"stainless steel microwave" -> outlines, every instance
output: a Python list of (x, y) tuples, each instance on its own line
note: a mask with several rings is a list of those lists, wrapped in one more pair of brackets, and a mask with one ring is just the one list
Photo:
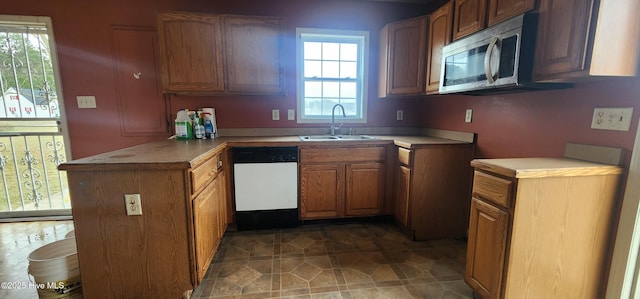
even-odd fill
[(556, 88), (563, 88), (571, 86), (570, 84), (550, 83), (539, 83), (531, 82), (537, 25), (537, 13), (527, 13), (512, 18), (445, 46), (443, 50), (439, 94), (454, 93), (485, 94)]

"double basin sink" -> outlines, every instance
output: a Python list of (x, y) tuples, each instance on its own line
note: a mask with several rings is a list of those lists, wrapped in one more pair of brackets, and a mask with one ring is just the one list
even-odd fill
[(374, 140), (379, 139), (373, 136), (363, 135), (303, 135), (298, 137), (303, 141), (344, 141), (367, 140)]

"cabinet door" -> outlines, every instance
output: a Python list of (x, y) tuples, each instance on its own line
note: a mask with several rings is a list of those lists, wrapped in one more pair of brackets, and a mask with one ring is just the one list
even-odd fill
[(219, 242), (218, 233), (219, 217), (217, 208), (218, 208), (216, 195), (218, 194), (218, 178), (209, 184), (193, 201), (194, 232), (195, 236), (196, 262), (197, 279), (199, 283), (203, 278), (212, 259)]
[(451, 19), (453, 11), (453, 7), (451, 2), (448, 2), (430, 15), (429, 20), (428, 40), (427, 69), (426, 90), (428, 94), (438, 93), (439, 88), (442, 60), (442, 50), (445, 45), (451, 42), (452, 28), (452, 23)]
[(220, 171), (217, 178), (214, 182), (217, 186), (216, 187), (215, 199), (216, 203), (217, 223), (217, 233), (216, 248), (220, 241), (225, 233), (228, 223), (227, 216), (227, 212), (226, 185), (226, 176), (224, 171)]
[(486, 0), (455, 0), (453, 31), (453, 39), (456, 40), (485, 28), (486, 13)]
[(411, 175), (411, 171), (407, 166), (399, 165), (396, 175), (395, 207), (395, 211), (394, 214), (398, 222), (402, 224), (406, 227), (409, 227), (409, 215), (408, 211), (409, 207), (409, 203)]
[(389, 28), (388, 37), (389, 41), (388, 90), (389, 93), (395, 95), (424, 94), (424, 90), (426, 65), (426, 60), (427, 16), (422, 16), (389, 24)]
[(346, 200), (346, 216), (353, 216), (378, 215), (383, 212), (384, 188), (384, 182), (385, 172), (383, 163), (360, 163), (356, 164), (348, 164), (346, 167), (346, 175), (347, 179), (346, 184), (347, 195)]
[(504, 270), (509, 217), (508, 213), (476, 198), (472, 198), (470, 213), (470, 220), (465, 277), (465, 281), (483, 298), (500, 298), (502, 283), (502, 278)]
[(488, 26), (490, 26), (533, 9), (535, 8), (535, 0), (489, 0), (488, 22)]
[(171, 12), (159, 14), (158, 27), (159, 35), (161, 64), (163, 68), (163, 80), (165, 92), (197, 92), (220, 92), (224, 90), (222, 44), (222, 38), (221, 17), (216, 15)]
[(162, 92), (159, 66), (157, 52), (158, 43), (157, 34), (154, 28), (130, 26), (113, 26), (112, 35), (114, 45), (118, 108), (120, 117), (121, 136), (167, 136), (169, 132), (167, 123), (166, 104)]
[(345, 173), (343, 164), (313, 164), (309, 165), (300, 165), (300, 213), (301, 219), (335, 218), (344, 215)]
[(284, 94), (283, 73), (280, 54), (281, 46), (281, 19), (271, 18), (232, 16), (226, 16), (224, 25), (226, 57), (227, 88), (228, 92), (274, 94)]
[(586, 64), (587, 48), (589, 29), (592, 19), (594, 0), (540, 0), (538, 32), (536, 43), (534, 68), (533, 73), (534, 80), (550, 80), (572, 76), (572, 73), (581, 73), (587, 68)]

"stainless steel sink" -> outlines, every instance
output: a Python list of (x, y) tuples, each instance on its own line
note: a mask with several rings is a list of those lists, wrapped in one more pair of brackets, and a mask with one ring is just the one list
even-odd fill
[(366, 135), (305, 135), (303, 136), (299, 136), (299, 138), (303, 141), (341, 141), (341, 140), (345, 141), (347, 140), (351, 141), (356, 140), (375, 140), (378, 138)]

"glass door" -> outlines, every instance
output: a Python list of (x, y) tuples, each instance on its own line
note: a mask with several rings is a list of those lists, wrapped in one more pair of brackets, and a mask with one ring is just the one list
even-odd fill
[(58, 165), (70, 158), (68, 147), (68, 137), (64, 115), (61, 87), (56, 54), (50, 19), (45, 17), (0, 16), (0, 218), (8, 218), (61, 215), (70, 215), (69, 193), (65, 173), (57, 170)]

